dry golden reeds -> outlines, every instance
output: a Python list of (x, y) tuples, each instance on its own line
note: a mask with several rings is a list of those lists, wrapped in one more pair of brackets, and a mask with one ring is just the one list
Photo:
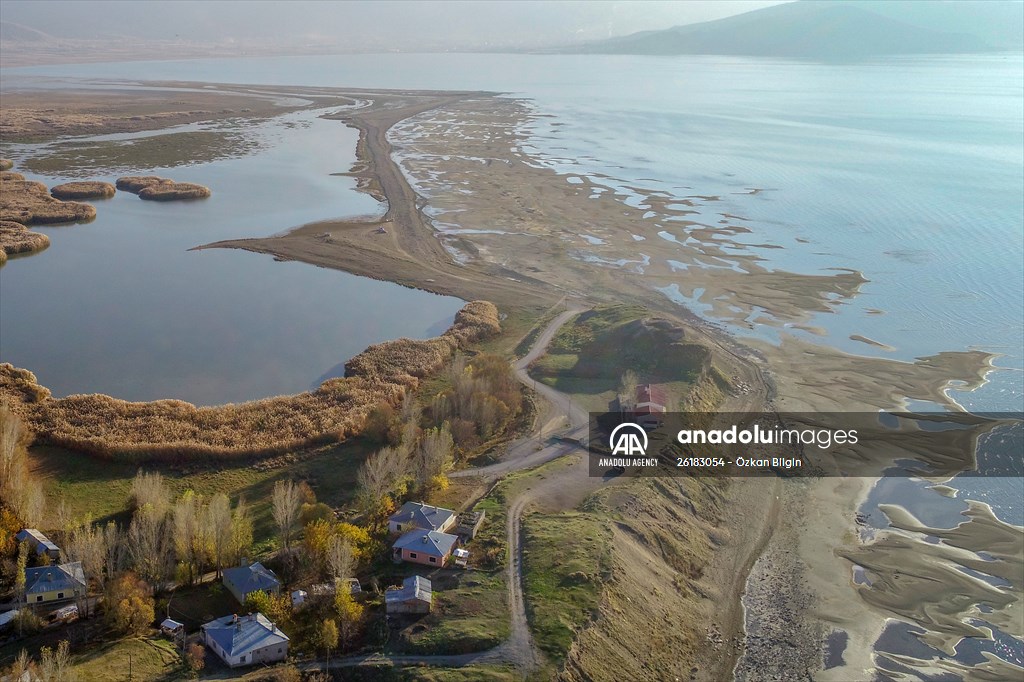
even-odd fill
[(0, 220), (8, 220), (23, 224), (49, 224), (90, 221), (96, 217), (96, 209), (89, 204), (62, 201), (50, 196), (45, 185), (39, 182), (20, 180), (0, 180)]
[(45, 234), (30, 231), (22, 224), (14, 221), (0, 220), (0, 251), (5, 255), (2, 262), (6, 262), (8, 256), (23, 253), (34, 252), (47, 248), (51, 242)]
[(7, 181), (11, 180), (16, 181), (22, 181), (26, 178), (20, 173), (8, 170), (4, 170), (0, 172), (0, 181)]
[(133, 193), (137, 193), (144, 188), (159, 184), (173, 184), (172, 180), (167, 179), (156, 176), (126, 176), (116, 179), (116, 189), (126, 191)]
[(12, 160), (8, 159), (4, 159), (0, 158), (0, 171), (7, 171), (13, 168), (14, 164)]
[(369, 409), (383, 401), (396, 406), (408, 390), (414, 389), (420, 379), (443, 367), (457, 348), (500, 332), (496, 307), (489, 302), (469, 302), (457, 316), (453, 326), (440, 337), (421, 341), (405, 339), (373, 345), (346, 365), (346, 377), (328, 380), (315, 391), (233, 405), (198, 407), (182, 401), (165, 400), (142, 403), (125, 401), (102, 395), (80, 395), (54, 400), (30, 372), (0, 363), (0, 401), (7, 401), (32, 427), (40, 441), (113, 459), (133, 461), (270, 456), (326, 443), (341, 441), (361, 431)]
[(212, 195), (210, 189), (202, 185), (191, 183), (162, 183), (151, 185), (140, 190), (137, 195), (143, 200), (166, 201), (186, 200), (207, 198)]
[(212, 195), (210, 189), (202, 185), (191, 183), (181, 183), (157, 176), (128, 176), (117, 179), (116, 184), (117, 189), (135, 193), (142, 199), (157, 201), (171, 201), (207, 198)]
[(96, 181), (76, 181), (55, 186), (49, 191), (53, 197), (63, 200), (88, 199), (102, 199), (114, 197), (116, 189), (111, 183)]

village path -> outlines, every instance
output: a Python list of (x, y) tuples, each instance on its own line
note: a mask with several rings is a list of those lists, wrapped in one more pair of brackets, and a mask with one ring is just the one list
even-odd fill
[[(585, 471), (586, 457), (581, 459), (564, 474), (547, 479), (541, 484), (525, 490), (511, 501), (506, 516), (508, 555), (506, 580), (511, 622), (509, 638), (498, 646), (485, 651), (454, 655), (402, 655), (372, 654), (340, 658), (331, 661), (331, 667), (342, 667), (380, 665), (429, 665), (455, 667), (477, 664), (512, 663), (526, 676), (540, 665), (541, 656), (534, 643), (527, 618), (523, 588), (521, 525), (523, 512), (532, 503), (541, 499), (556, 499), (555, 490), (570, 491), (573, 501), (603, 483), (601, 479), (590, 479)], [(584, 309), (572, 306), (555, 317), (535, 340), (529, 352), (512, 366), (518, 380), (544, 397), (557, 407), (564, 407), (569, 426), (561, 435), (566, 440), (555, 440), (540, 446), (536, 435), (519, 440), (508, 448), (506, 456), (496, 464), (458, 471), (452, 477), (477, 476), (496, 478), (512, 471), (531, 468), (578, 450), (581, 446), (571, 442), (587, 433), (588, 413), (572, 401), (570, 396), (544, 384), (538, 384), (528, 374), (528, 366), (543, 354), (561, 327)], [(325, 668), (326, 660), (318, 660), (303, 666), (306, 671)], [(571, 476), (579, 485), (569, 485)]]

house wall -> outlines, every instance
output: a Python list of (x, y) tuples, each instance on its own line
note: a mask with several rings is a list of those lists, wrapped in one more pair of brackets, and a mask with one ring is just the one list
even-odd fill
[(74, 599), (79, 595), (76, 591), (69, 588), (68, 590), (56, 590), (39, 593), (25, 594), (26, 604), (47, 603), (61, 601), (69, 601)]
[(406, 601), (397, 603), (393, 602), (387, 605), (387, 613), (392, 614), (422, 614), (429, 613), (431, 609), (431, 603), (424, 600), (413, 599)]
[[(429, 556), (423, 552), (406, 549), (401, 549), (401, 559), (404, 561), (420, 564), (433, 567), (441, 567), (447, 562), (448, 556), (442, 558), (433, 556)], [(432, 558), (436, 560), (433, 563), (429, 560)]]

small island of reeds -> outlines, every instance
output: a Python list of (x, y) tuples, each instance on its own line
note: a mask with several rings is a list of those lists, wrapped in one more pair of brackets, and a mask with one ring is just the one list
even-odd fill
[(11, 221), (25, 225), (34, 224), (52, 224), (89, 221), (96, 217), (96, 209), (91, 205), (83, 203), (62, 201), (51, 196), (46, 186), (39, 182), (16, 179), (0, 178), (0, 220)]
[(51, 195), (57, 199), (66, 200), (97, 199), (112, 198), (116, 192), (115, 186), (110, 183), (98, 181), (76, 181), (54, 186), (50, 191)]
[(208, 198), (211, 194), (210, 189), (202, 185), (191, 183), (182, 183), (157, 176), (125, 176), (117, 180), (116, 185), (118, 189), (138, 194), (141, 199), (159, 201), (170, 201)]
[(12, 160), (8, 159), (0, 159), (0, 171), (6, 171), (12, 168), (14, 164)]
[(49, 238), (43, 234), (30, 231), (20, 223), (8, 220), (0, 220), (0, 265), (5, 264), (9, 256), (40, 251), (48, 247), (50, 243)]

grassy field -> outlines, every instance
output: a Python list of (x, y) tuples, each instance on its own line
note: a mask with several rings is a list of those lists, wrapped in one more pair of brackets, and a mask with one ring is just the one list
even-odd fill
[[(224, 491), (233, 499), (243, 496), (250, 505), (254, 523), (254, 538), (257, 544), (266, 543), (275, 533), (270, 507), (271, 491), (275, 482), (282, 479), (306, 480), (316, 493), (319, 500), (337, 508), (350, 503), (355, 493), (356, 471), (373, 448), (360, 438), (314, 452), (307, 458), (294, 462), (285, 461), (277, 468), (254, 468), (248, 461), (229, 462), (222, 466), (182, 468), (155, 464), (142, 466), (144, 470), (162, 472), (175, 495), (191, 489), (204, 496)], [(50, 516), (44, 526), (53, 527), (57, 508), (63, 499), (70, 516), (79, 518), (88, 514), (99, 521), (114, 518), (125, 521), (131, 483), (139, 467), (132, 464), (105, 461), (55, 447), (38, 447), (31, 450), (34, 472), (45, 479), (47, 499), (54, 502), (48, 506)]]
[(129, 638), (107, 643), (91, 649), (86, 653), (79, 656), (73, 656), (73, 672), (79, 680), (94, 682), (121, 682), (128, 679), (129, 659), (131, 663), (131, 679), (140, 682), (172, 681), (186, 679), (188, 675), (177, 652), (168, 640), (152, 638)]
[(531, 366), (531, 376), (537, 380), (571, 395), (579, 403), (590, 411), (605, 411), (616, 396), (622, 375), (628, 368), (636, 372), (640, 382), (662, 384), (671, 395), (682, 395), (688, 391), (710, 359), (710, 354), (705, 346), (687, 341), (681, 329), (664, 320), (650, 319), (647, 310), (633, 306), (615, 305), (584, 312), (562, 328), (552, 341), (547, 353)]
[(394, 667), (386, 666), (367, 666), (353, 667), (332, 671), (334, 679), (349, 682), (519, 682), (522, 678), (521, 674), (512, 667), (492, 665), (472, 665), (460, 668), (445, 668), (421, 666)]
[(524, 518), (524, 583), (528, 617), (538, 647), (557, 662), (563, 659), (578, 631), (595, 617), (605, 582), (611, 577), (611, 532), (605, 520), (595, 515), (569, 512), (554, 515), (532, 514)]

